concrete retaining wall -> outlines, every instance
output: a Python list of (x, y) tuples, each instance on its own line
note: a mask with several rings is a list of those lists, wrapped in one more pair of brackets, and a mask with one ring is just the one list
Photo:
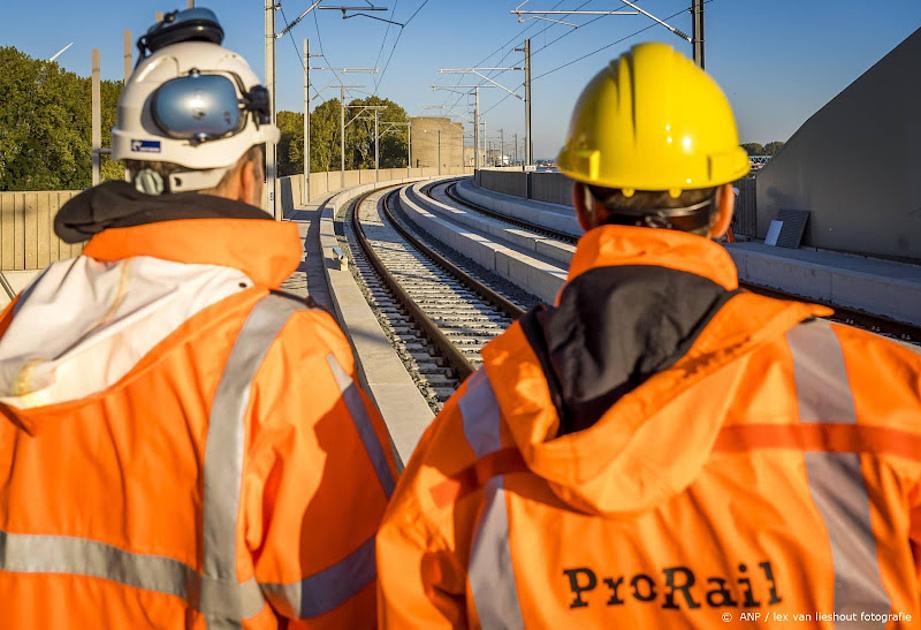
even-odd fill
[(528, 197), (528, 179), (531, 174), (519, 171), (480, 170), (477, 179), (479, 185), (485, 188), (506, 194), (526, 198)]
[[(402, 179), (418, 179), (435, 177), (439, 175), (437, 167), (380, 169), (377, 180), (373, 169), (344, 171), (345, 189), (369, 183), (396, 181)], [(343, 189), (342, 182), (343, 178), (341, 171), (311, 173), (309, 182), (310, 202), (318, 202)], [(286, 213), (302, 202), (301, 191), (304, 178), (302, 174), (278, 178), (277, 197)], [(442, 176), (472, 174), (472, 169), (464, 169), (460, 167), (442, 168)]]
[(565, 265), (555, 265), (491, 240), (482, 234), (468, 230), (458, 229), (457, 224), (446, 220), (409, 198), (404, 188), (400, 190), (400, 201), (407, 217), (423, 231), (486, 268), (546, 302), (553, 303), (557, 293), (565, 281), (566, 273)]
[[(81, 253), (83, 244), (69, 245), (57, 238), (53, 230), (54, 217), (60, 207), (81, 191), (55, 191), (0, 192), (0, 270), (6, 271), (42, 269), (53, 262), (74, 257)], [(275, 194), (286, 214), (301, 204), (301, 190), (303, 175), (278, 178)], [(340, 171), (312, 173), (310, 177), (311, 201), (320, 201), (342, 189)], [(396, 169), (381, 169), (377, 175), (380, 182), (431, 177), (438, 175), (438, 168)], [(374, 169), (345, 171), (346, 188), (363, 184), (373, 184), (376, 178)], [(442, 169), (442, 175), (462, 175), (473, 170), (457, 168)]]
[(912, 79), (921, 64), (921, 29), (918, 29), (898, 46), (806, 121), (780, 151), (759, 173), (757, 178), (758, 216), (758, 236), (763, 237), (780, 210), (801, 210), (811, 212), (803, 242), (806, 246), (921, 262), (921, 153), (918, 149), (921, 138), (921, 82)]
[(577, 238), (581, 236), (583, 232), (574, 213), (570, 207), (553, 204), (542, 205), (545, 202), (521, 201), (512, 196), (506, 196), (477, 186), (467, 181), (462, 181), (457, 184), (457, 192), (460, 197), (475, 204), (483, 206), (505, 215), (566, 233)]
[[(527, 172), (492, 169), (480, 169), (475, 178), (478, 185), (489, 190), (536, 201), (572, 207), (572, 181), (561, 173)], [(754, 177), (736, 181), (733, 185), (739, 190), (733, 228), (737, 235), (756, 237), (758, 228), (757, 209)]]
[(572, 206), (572, 181), (564, 175), (560, 173), (529, 173), (530, 181), (530, 198), (535, 200), (540, 201), (568, 206)]

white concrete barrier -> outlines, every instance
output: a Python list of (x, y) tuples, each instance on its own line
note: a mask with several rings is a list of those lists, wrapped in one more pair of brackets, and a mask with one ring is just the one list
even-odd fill
[(408, 218), (422, 230), (458, 252), (548, 303), (553, 302), (566, 277), (566, 268), (492, 240), (488, 236), (443, 218), (409, 198), (405, 190), (400, 190), (400, 202)]

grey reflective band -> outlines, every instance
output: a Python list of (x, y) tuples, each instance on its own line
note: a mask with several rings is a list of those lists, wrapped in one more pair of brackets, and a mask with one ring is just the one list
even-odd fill
[(263, 591), (275, 609), (287, 617), (304, 619), (324, 614), (338, 607), (373, 582), (376, 577), (374, 536), (372, 536), (355, 551), (342, 560), (327, 568), (297, 582), (284, 584), (261, 584)]
[(240, 583), (236, 579), (236, 538), (246, 425), (245, 418), (253, 380), (267, 352), (292, 313), (307, 307), (290, 299), (269, 295), (254, 306), (236, 339), (212, 403), (204, 461), (203, 548), (203, 574), (177, 560), (162, 556), (132, 552), (98, 541), (70, 536), (23, 534), (0, 531), (0, 571), (27, 573), (55, 573), (97, 578), (181, 598), (188, 606), (201, 612), (209, 628), (241, 628), (243, 620), (260, 612), (266, 604), (259, 586), (253, 578)]
[[(480, 624), (484, 628), (524, 628), (509, 544), (509, 527), (503, 475), (489, 479), (484, 489), (483, 510), (472, 541), (468, 572), (472, 593)], [(465, 436), (478, 458), (500, 449), (500, 426), (501, 418), (497, 400), (486, 372), (482, 368), (468, 379), (466, 390), (459, 402)]]
[(508, 542), (509, 534), (506, 498), (503, 486), (504, 476), (490, 478), (485, 488), (484, 510), (472, 543), (468, 572), (473, 597), (481, 628), (496, 628), (516, 629), (524, 627), (517, 592), (514, 569)]
[[(811, 495), (827, 529), (835, 573), (834, 590), (834, 613), (843, 614), (857, 612), (858, 623), (837, 623), (836, 628), (882, 628), (886, 623), (863, 621), (861, 611), (885, 613), (890, 611), (890, 599), (882, 583), (878, 564), (876, 539), (871, 527), (869, 502), (858, 453), (808, 452), (804, 454)], [(818, 320), (797, 326), (786, 334), (792, 352), (801, 423), (820, 423), (856, 424), (855, 406), (842, 351), (836, 335), (828, 322)]]
[(481, 457), (500, 448), (500, 414), (498, 404), (491, 385), (484, 369), (481, 368), (469, 378), (465, 392), (459, 403), (460, 410), (463, 418), (463, 426), (465, 437), (477, 456)]
[(394, 476), (388, 464), (384, 449), (374, 429), (360, 394), (352, 379), (347, 375), (333, 355), (329, 354), (327, 358), (327, 362), (341, 391), (344, 401), (383, 489), (388, 498), (392, 495), (395, 484)]
[(826, 320), (816, 320), (799, 325), (787, 332), (787, 340), (794, 357), (794, 372), (801, 422), (855, 423), (856, 419), (853, 399), (847, 376), (842, 350), (834, 332)]
[[(243, 583), (213, 582), (202, 576), (193, 568), (177, 560), (163, 556), (131, 552), (94, 540), (69, 536), (23, 534), (0, 531), (0, 571), (28, 573), (63, 574), (97, 578), (180, 598), (189, 606), (205, 614), (220, 614), (227, 602), (240, 602), (247, 617), (259, 612), (264, 605), (258, 585), (253, 579)], [(203, 605), (206, 595), (215, 607), (209, 608)]]
[[(244, 456), (244, 444), (247, 424), (245, 416), (248, 407), (252, 382), (267, 352), (292, 313), (307, 307), (290, 299), (270, 294), (258, 302), (248, 316), (235, 342), (211, 406), (204, 462), (203, 541), (203, 567), (206, 580), (221, 583), (236, 583), (236, 539)], [(201, 605), (208, 610), (220, 610), (220, 614), (207, 617), (208, 628), (239, 627), (239, 621), (255, 613), (245, 607), (242, 597), (238, 601), (211, 602), (210, 591), (202, 590)]]

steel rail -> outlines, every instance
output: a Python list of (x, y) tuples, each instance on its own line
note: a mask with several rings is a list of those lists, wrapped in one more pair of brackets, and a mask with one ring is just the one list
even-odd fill
[(393, 212), (390, 199), (398, 193), (394, 191), (384, 198), (384, 209), (385, 215), (397, 231), (416, 248), (463, 284), (504, 312), (508, 316), (514, 320), (522, 316), (526, 311), (485, 284), (475, 279), (462, 269), (430, 247), (420, 239), (413, 234), (411, 228), (407, 227)]
[(406, 310), (430, 341), (443, 355), (448, 364), (456, 371), (458, 378), (462, 380), (474, 372), (473, 366), (460, 351), (425, 313), (421, 308), (409, 295), (391, 274), (375, 251), (365, 233), (359, 217), (359, 209), (362, 203), (376, 190), (372, 190), (357, 197), (351, 204), (351, 219), (353, 230), (364, 254), (371, 263), (380, 278)]

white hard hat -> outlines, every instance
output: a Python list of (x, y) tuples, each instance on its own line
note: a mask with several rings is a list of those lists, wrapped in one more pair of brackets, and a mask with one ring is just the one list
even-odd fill
[[(122, 91), (118, 103), (116, 126), (112, 129), (112, 158), (119, 160), (175, 163), (190, 170), (169, 176), (168, 190), (175, 192), (213, 187), (234, 164), (254, 145), (278, 141), (279, 131), (270, 121), (269, 94), (245, 60), (238, 54), (210, 41), (178, 41), (161, 47), (141, 59)], [(143, 52), (144, 37), (138, 43)]]

